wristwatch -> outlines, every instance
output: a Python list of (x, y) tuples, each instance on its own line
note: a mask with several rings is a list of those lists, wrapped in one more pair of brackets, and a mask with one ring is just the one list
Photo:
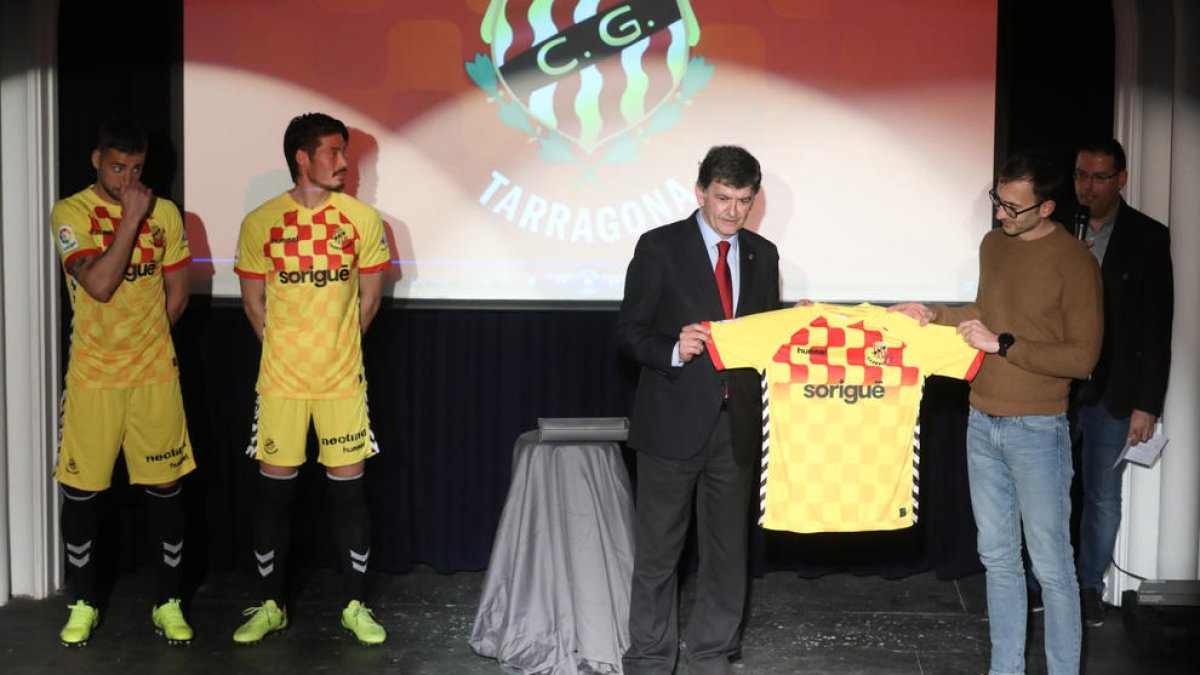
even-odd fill
[(1015, 337), (1010, 333), (1002, 333), (997, 336), (999, 344), (997, 354), (1002, 357), (1007, 357), (1007, 352), (1015, 343)]

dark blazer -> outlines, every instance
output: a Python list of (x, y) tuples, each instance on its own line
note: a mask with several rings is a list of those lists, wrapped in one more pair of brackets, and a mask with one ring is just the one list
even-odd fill
[(1171, 332), (1173, 313), (1173, 277), (1168, 229), (1162, 224), (1131, 207), (1122, 198), (1101, 268), (1104, 293), (1104, 335), (1100, 357), (1091, 379), (1088, 398), (1102, 400), (1109, 413), (1118, 418), (1126, 417), (1136, 408), (1160, 417), (1167, 386), (1171, 359)]
[[(729, 387), (729, 407), (735, 459), (740, 466), (755, 463), (761, 444), (761, 416), (759, 375), (750, 369), (717, 372), (707, 351), (681, 367), (672, 367), (671, 356), (681, 328), (690, 323), (724, 319), (713, 269), (694, 213), (687, 219), (647, 231), (640, 237), (626, 275), (625, 289), (617, 325), (619, 347), (642, 365), (631, 417), (629, 445), (637, 450), (672, 459), (685, 459), (699, 454), (710, 435), (719, 413), (726, 381)], [(778, 251), (773, 244), (761, 236), (743, 229), (739, 234), (740, 285), (735, 317), (779, 309)]]

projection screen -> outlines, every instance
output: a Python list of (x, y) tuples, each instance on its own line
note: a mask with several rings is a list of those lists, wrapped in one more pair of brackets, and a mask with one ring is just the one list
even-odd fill
[(986, 194), (993, 172), (997, 0), (754, 0), (736, 3), (725, 0), (254, 0), (185, 0), (184, 177), (187, 233), (194, 253), (193, 291), (236, 298), (239, 286), (232, 269), (239, 225), (246, 212), (291, 186), (282, 152), (283, 129), (293, 115), (321, 110), (349, 125), (351, 173), (346, 190), (382, 212), (394, 256), (386, 287), (392, 297), (436, 301), (619, 301), (626, 267), (640, 232), (688, 216), (697, 206), (694, 188), (698, 161), (712, 144), (741, 144), (761, 159), (765, 179), (748, 226), (779, 245), (784, 299), (961, 301), (975, 298), (978, 242), (992, 223)]

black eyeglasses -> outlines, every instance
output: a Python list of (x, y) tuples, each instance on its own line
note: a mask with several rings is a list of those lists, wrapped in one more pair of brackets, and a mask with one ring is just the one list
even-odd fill
[(1031, 206), (1024, 208), (1019, 208), (1004, 202), (1000, 200), (994, 189), (990, 189), (988, 195), (993, 207), (1003, 209), (1006, 214), (1012, 218), (1016, 218), (1022, 214), (1036, 209), (1046, 202), (1044, 200)]
[(1103, 183), (1114, 178), (1117, 174), (1117, 172), (1105, 174), (1105, 173), (1090, 173), (1077, 169), (1073, 171), (1073, 177), (1076, 182), (1085, 182), (1090, 180), (1095, 183)]

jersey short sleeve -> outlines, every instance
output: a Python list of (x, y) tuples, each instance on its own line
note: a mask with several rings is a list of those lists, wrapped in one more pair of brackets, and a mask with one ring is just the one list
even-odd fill
[(191, 256), (183, 221), (178, 208), (170, 201), (158, 199), (155, 206), (155, 218), (162, 224), (164, 239), (163, 266), (164, 272), (171, 272), (177, 270), (191, 262)]
[(362, 243), (362, 249), (359, 255), (359, 272), (364, 274), (382, 271), (390, 265), (391, 255), (388, 241), (381, 217), (375, 209), (368, 209), (362, 220), (360, 239)]
[(967, 344), (954, 327), (931, 324), (924, 326), (911, 317), (895, 312), (889, 318), (889, 333), (903, 339), (912, 352), (924, 375), (937, 375), (971, 381), (982, 364), (983, 353)]
[(75, 198), (60, 200), (53, 208), (51, 214), (51, 224), (54, 229), (56, 248), (65, 271), (77, 259), (90, 255), (99, 255), (103, 252), (94, 242), (91, 235), (91, 223), (85, 202), (77, 194)]
[(255, 279), (263, 279), (270, 270), (270, 262), (265, 254), (269, 231), (267, 224), (278, 209), (272, 207), (277, 200), (272, 200), (244, 218), (240, 229), (234, 264), (234, 271), (238, 276)]

